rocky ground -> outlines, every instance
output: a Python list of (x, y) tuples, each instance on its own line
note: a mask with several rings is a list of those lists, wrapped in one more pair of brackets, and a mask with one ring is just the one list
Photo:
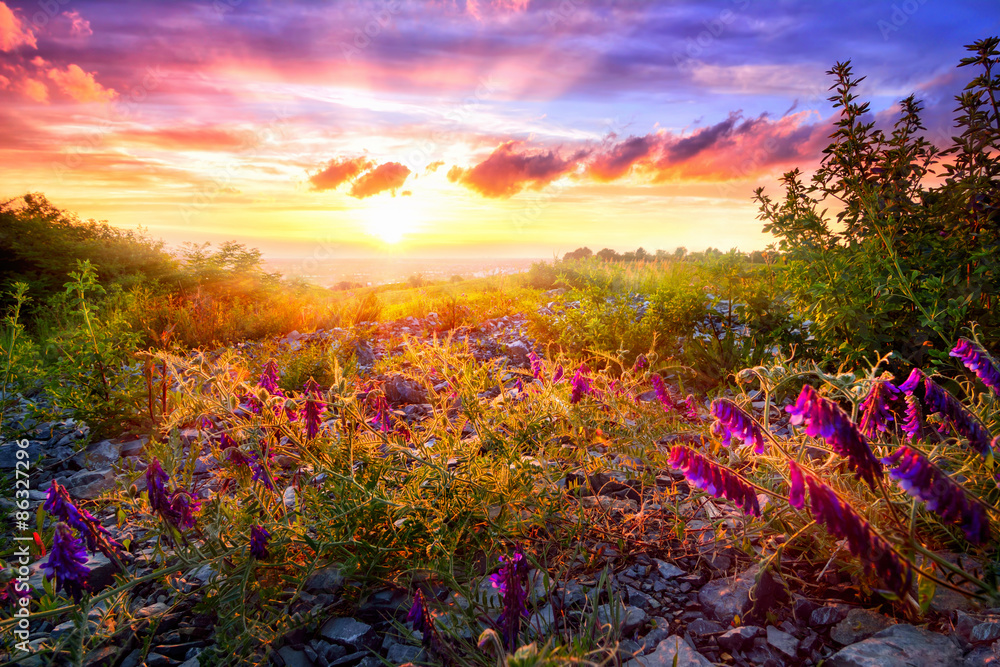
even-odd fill
[[(610, 545), (599, 545), (605, 569), (554, 583), (533, 571), (529, 633), (541, 640), (578, 626), (594, 614), (600, 624), (615, 624), (621, 638), (617, 657), (627, 666), (792, 665), (870, 666), (1000, 664), (1000, 609), (984, 609), (958, 597), (939, 596), (927, 618), (899, 619), (865, 607), (854, 596), (855, 588), (831, 567), (820, 574), (793, 560), (782, 561), (780, 581), (735, 550), (713, 542), (710, 534), (686, 550), (664, 550), (662, 540), (650, 539), (651, 549), (622, 554)], [(389, 587), (376, 591), (348, 615), (336, 610), (343, 591), (355, 584), (332, 565), (311, 575), (293, 611), (319, 619), (314, 632), (296, 631), (285, 637), (274, 660), (287, 666), (356, 666), (433, 662), (405, 620), (412, 601), (410, 591)], [(215, 574), (203, 566), (165, 584), (152, 581), (134, 588), (130, 611), (136, 620), (116, 634), (115, 641), (87, 656), (83, 664), (122, 667), (195, 667), (200, 653), (212, 644), (215, 619), (194, 614), (200, 591)], [(32, 470), (31, 510), (37, 509), (53, 479), (65, 485), (76, 500), (91, 500), (115, 486), (127, 470), (144, 470), (146, 439), (128, 436), (76, 446), (88, 436), (88, 427), (69, 418), (35, 424), (30, 415), (46, 398), (23, 395), (9, 412), (5, 431), (28, 439), (31, 458), (41, 462)], [(656, 513), (656, 489), (645, 488), (626, 474), (615, 472), (565, 480), (568, 500), (602, 512), (613, 522)], [(525, 334), (524, 318), (506, 317), (454, 333), (455, 340), (468, 341), (478, 360), (507, 357), (513, 365), (524, 365), (534, 342)], [(441, 586), (434, 589), (441, 627), (474, 640), (480, 629), (460, 626), (458, 619), (470, 604), (496, 615), (500, 598), (484, 578), (475, 601)], [(425, 339), (436, 332), (435, 317), (383, 324), (371, 341), (357, 346), (359, 365), (369, 368), (379, 357), (397, 352), (401, 335)], [(129, 538), (139, 577), (163, 565), (155, 549), (132, 527), (119, 528), (110, 508), (101, 518), (118, 539)], [(416, 420), (429, 406), (419, 386), (388, 376), (385, 391), (393, 406)], [(91, 558), (91, 587), (98, 592), (111, 584), (116, 567), (100, 554)], [(720, 503), (690, 504), (689, 532), (727, 512)], [(73, 623), (36, 621), (30, 639), (35, 645), (72, 630)], [(214, 463), (206, 447), (196, 471), (196, 485), (208, 497)], [(336, 340), (341, 332), (327, 331), (307, 335), (291, 334), (279, 342), (292, 348), (320, 340)], [(681, 476), (660, 470), (656, 486), (674, 488), (683, 498), (689, 491)], [(0, 467), (9, 477), (15, 467), (17, 444), (0, 444)], [(32, 584), (41, 588), (40, 560), (32, 566)], [(204, 446), (193, 432), (183, 434), (189, 446)], [(139, 638), (155, 627), (148, 649)], [(38, 658), (20, 659), (21, 665), (43, 664)], [(95, 621), (105, 612), (99, 604), (90, 615)], [(655, 521), (645, 523), (650, 532), (658, 529)], [(0, 504), (12, 508), (10, 498)]]

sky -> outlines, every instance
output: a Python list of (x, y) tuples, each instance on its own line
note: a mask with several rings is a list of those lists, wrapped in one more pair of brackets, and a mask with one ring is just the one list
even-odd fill
[(122, 227), (140, 227), (172, 244), (234, 240), (262, 249), (266, 257), (329, 259), (366, 256), (550, 257), (584, 245), (595, 249), (762, 249), (768, 244), (751, 195), (758, 185), (778, 196), (778, 178), (789, 169), (815, 170), (835, 119), (826, 72), (838, 61), (851, 60), (876, 119), (890, 125), (898, 101), (913, 92), (925, 102), (928, 137), (940, 144), (950, 135), (953, 99), (972, 75), (956, 68), (966, 44), (1000, 32), (1000, 3), (929, 0), (644, 2), (621, 0), (397, 0), (328, 2), (0, 0), (0, 198), (40, 191), (60, 207)]

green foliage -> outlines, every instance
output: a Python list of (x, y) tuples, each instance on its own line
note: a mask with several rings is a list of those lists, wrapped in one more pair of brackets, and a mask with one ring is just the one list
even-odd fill
[[(785, 198), (775, 202), (759, 188), (756, 194), (765, 230), (775, 235), (789, 260), (785, 284), (797, 308), (809, 321), (817, 352), (827, 361), (857, 367), (869, 356), (894, 353), (894, 363), (942, 364), (961, 329), (976, 321), (992, 332), (1000, 322), (994, 302), (1000, 280), (1000, 115), (996, 99), (1000, 94), (998, 38), (988, 38), (967, 47), (976, 55), (963, 59), (959, 67), (976, 66), (982, 69), (959, 97), (958, 133), (951, 146), (941, 151), (922, 136), (921, 104), (911, 96), (900, 102), (900, 114), (890, 133), (878, 128), (870, 117), (868, 102), (860, 103), (855, 92), (862, 79), (854, 76), (850, 63), (839, 63), (827, 73), (835, 77), (833, 104), (841, 111), (831, 145), (824, 150), (822, 164), (808, 186), (797, 169), (784, 175)], [(832, 221), (825, 212), (831, 207), (838, 212)]]

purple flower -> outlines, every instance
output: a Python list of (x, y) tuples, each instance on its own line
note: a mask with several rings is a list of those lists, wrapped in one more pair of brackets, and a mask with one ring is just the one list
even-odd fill
[(910, 591), (912, 571), (908, 563), (904, 561), (885, 539), (873, 531), (870, 525), (854, 511), (851, 507), (841, 500), (833, 490), (810, 475), (805, 475), (810, 497), (810, 507), (814, 518), (825, 526), (829, 533), (838, 538), (846, 540), (851, 553), (864, 563), (865, 569), (879, 576), (892, 592), (902, 598)]
[(91, 551), (100, 551), (110, 558), (118, 557), (123, 547), (99, 521), (86, 510), (77, 508), (70, 498), (67, 489), (54, 480), (43, 505), (44, 510), (77, 530)]
[(766, 451), (761, 429), (754, 420), (730, 400), (722, 398), (713, 401), (710, 409), (712, 414), (717, 420), (713, 427), (713, 432), (719, 435), (724, 445), (730, 446), (733, 436), (735, 436), (743, 441), (744, 446), (753, 446), (755, 453), (762, 454)]
[(1000, 395), (1000, 373), (993, 359), (988, 355), (984, 349), (977, 344), (965, 338), (960, 338), (954, 349), (950, 351), (949, 356), (959, 358), (965, 366), (976, 374), (984, 384), (992, 390), (994, 394)]
[(379, 395), (374, 397), (374, 416), (369, 422), (375, 429), (381, 432), (386, 433), (393, 430), (389, 406), (384, 396)]
[(326, 410), (327, 404), (319, 399), (322, 395), (320, 386), (311, 377), (305, 385), (306, 403), (302, 415), (305, 422), (307, 437), (311, 439), (316, 437), (320, 431), (321, 421), (321, 417)]
[(790, 483), (789, 500), (789, 504), (793, 507), (800, 510), (804, 508), (805, 494), (803, 475), (801, 468), (793, 461), (789, 459), (789, 477)]
[(648, 361), (645, 355), (641, 354), (636, 357), (632, 370), (633, 373), (637, 373), (642, 370), (648, 367)]
[(904, 400), (906, 404), (905, 415), (906, 419), (901, 426), (902, 430), (906, 433), (909, 440), (912, 441), (919, 439), (922, 431), (923, 423), (923, 419), (921, 407), (918, 398), (911, 393), (905, 396)]
[(407, 615), (407, 621), (411, 623), (413, 630), (421, 632), (423, 645), (428, 648), (435, 648), (437, 639), (437, 635), (432, 616), (429, 610), (425, 599), (421, 591), (418, 589), (414, 595), (414, 601)]
[(960, 524), (968, 540), (974, 543), (982, 543), (988, 540), (991, 532), (988, 516), (981, 504), (970, 499), (965, 493), (963, 488), (930, 462), (924, 455), (916, 450), (904, 445), (883, 461), (888, 466), (894, 466), (887, 471), (908, 494), (924, 502), (927, 509), (938, 514), (943, 522)]
[(271, 394), (277, 396), (285, 396), (278, 386), (279, 380), (278, 364), (272, 359), (267, 362), (260, 377), (258, 385), (266, 390)]
[(684, 416), (687, 420), (696, 421), (700, 418), (698, 411), (698, 404), (693, 394), (689, 394), (684, 400), (685, 410)]
[(556, 368), (553, 375), (552, 382), (554, 384), (559, 382), (563, 378), (564, 374), (564, 368), (560, 363)]
[(274, 491), (274, 486), (266, 466), (261, 457), (256, 454), (252, 454), (250, 458), (252, 473), (252, 481), (261, 482), (267, 490)]
[(270, 556), (267, 547), (271, 534), (262, 526), (256, 525), (251, 527), (250, 542), (250, 555), (257, 560), (265, 560)]
[(532, 350), (528, 356), (534, 380), (535, 379), (539, 379), (542, 372), (542, 362), (540, 357)]
[(885, 380), (874, 383), (866, 398), (862, 402), (860, 407), (861, 411), (860, 429), (863, 435), (869, 439), (873, 439), (877, 432), (887, 432), (889, 423), (894, 419), (889, 409), (889, 401), (895, 396), (899, 394), (899, 388)]
[(676, 406), (662, 378), (659, 374), (652, 374), (650, 378), (657, 398), (659, 400), (666, 410), (674, 410)]
[(183, 489), (175, 489), (172, 493), (168, 493), (166, 487), (169, 477), (162, 467), (158, 459), (153, 458), (147, 468), (146, 474), (147, 484), (147, 493), (152, 511), (160, 514), (166, 522), (178, 528), (193, 528), (196, 523), (195, 513), (200, 509), (200, 501)]
[(940, 413), (946, 420), (946, 424), (954, 428), (956, 432), (968, 440), (971, 447), (986, 458), (990, 453), (992, 436), (980, 420), (973, 413), (969, 412), (961, 402), (946, 390), (929, 378), (925, 378), (923, 383), (924, 391), (924, 400), (928, 413)]
[(499, 624), (502, 630), (501, 634), (505, 644), (510, 650), (514, 650), (520, 632), (521, 620), (529, 615), (526, 607), (527, 593), (527, 581), (528, 563), (520, 547), (516, 547), (513, 555), (509, 558), (499, 557), (502, 566), (498, 572), (490, 577), (493, 587), (499, 590), (503, 603), (503, 610), (498, 619)]
[(796, 425), (805, 423), (807, 436), (824, 438), (837, 454), (847, 459), (848, 469), (853, 471), (857, 479), (863, 479), (874, 490), (877, 478), (882, 476), (882, 466), (880, 461), (875, 457), (862, 433), (843, 410), (833, 402), (821, 397), (811, 385), (804, 385), (795, 405), (786, 406), (786, 411), (792, 415), (790, 422)]
[(572, 380), (572, 389), (570, 403), (575, 404), (579, 402), (585, 394), (592, 393), (590, 381), (586, 374), (587, 369), (585, 365), (581, 364)]
[(86, 564), (88, 560), (82, 540), (75, 537), (70, 526), (61, 522), (56, 524), (52, 547), (48, 555), (48, 560), (41, 565), (47, 580), (56, 579), (57, 586), (73, 597), (74, 601), (79, 602), (83, 591), (87, 586), (87, 581), (90, 571)]
[(755, 489), (748, 483), (730, 469), (712, 462), (688, 447), (677, 445), (671, 449), (668, 464), (674, 468), (681, 470), (688, 482), (714, 496), (727, 498), (743, 510), (746, 515), (760, 516), (761, 512)]
[(912, 395), (915, 390), (919, 385), (923, 378), (923, 372), (914, 367), (906, 380), (897, 387), (905, 394), (908, 395)]

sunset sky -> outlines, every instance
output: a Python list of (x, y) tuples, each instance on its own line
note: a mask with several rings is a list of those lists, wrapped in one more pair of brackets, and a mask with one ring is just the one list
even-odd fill
[(896, 101), (913, 92), (926, 102), (929, 136), (940, 144), (950, 130), (953, 99), (971, 75), (955, 68), (967, 43), (1000, 32), (1000, 3), (927, 0), (835, 2), (722, 0), (715, 2), (472, 0), (357, 2), (256, 2), (245, 0), (160, 2), (14, 1), (0, 2), (0, 197), (40, 190), (61, 207), (126, 228), (141, 225), (167, 242), (240, 240), (274, 257), (406, 254), (427, 256), (546, 257), (575, 248), (763, 248), (767, 243), (750, 196), (758, 184), (776, 193), (776, 178), (795, 165), (807, 170), (817, 164), (833, 118), (824, 73), (838, 60), (852, 60), (880, 122), (891, 122)]

